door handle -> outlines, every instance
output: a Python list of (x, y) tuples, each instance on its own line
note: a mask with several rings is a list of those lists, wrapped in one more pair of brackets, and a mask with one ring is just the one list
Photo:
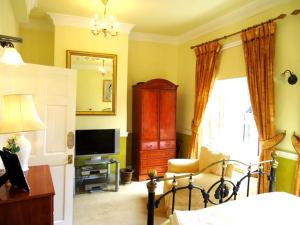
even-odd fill
[(67, 137), (67, 145), (68, 149), (72, 149), (74, 147), (75, 141), (74, 132), (70, 131), (72, 132), (68, 132)]

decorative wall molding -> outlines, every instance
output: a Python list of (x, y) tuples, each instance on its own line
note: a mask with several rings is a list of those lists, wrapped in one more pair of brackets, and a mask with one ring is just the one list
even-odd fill
[[(50, 12), (46, 13), (50, 16), (54, 24), (55, 25), (70, 26), (74, 27), (78, 27), (90, 29), (92, 25), (92, 18), (77, 16), (62, 14)], [(120, 31), (124, 33), (128, 33), (129, 34), (135, 25), (133, 24), (124, 23), (120, 23)]]
[(278, 153), (278, 157), (284, 158), (287, 159), (296, 161), (298, 160), (298, 156), (297, 154), (292, 152), (288, 152), (280, 150), (277, 149), (276, 152)]
[(150, 42), (161, 43), (177, 45), (179, 44), (179, 40), (177, 36), (161, 35), (154, 34), (148, 33), (132, 32), (129, 37), (130, 40), (137, 41), (143, 41)]

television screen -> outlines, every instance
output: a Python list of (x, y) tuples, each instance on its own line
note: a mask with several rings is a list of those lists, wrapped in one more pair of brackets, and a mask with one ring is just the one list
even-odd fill
[(75, 149), (76, 155), (98, 155), (111, 154), (115, 154), (119, 153), (119, 143), (120, 133), (118, 129), (96, 129), (92, 130), (76, 130), (75, 135)]

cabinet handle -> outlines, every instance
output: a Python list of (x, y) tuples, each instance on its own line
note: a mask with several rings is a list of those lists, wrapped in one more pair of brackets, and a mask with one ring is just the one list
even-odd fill
[(145, 146), (148, 148), (151, 148), (152, 146), (152, 144), (150, 144)]

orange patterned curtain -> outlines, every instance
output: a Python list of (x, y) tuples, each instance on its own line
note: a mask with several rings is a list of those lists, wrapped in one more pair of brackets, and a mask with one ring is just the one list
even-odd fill
[[(271, 153), (274, 149), (274, 145), (263, 145), (263, 143), (271, 139), (275, 136), (275, 122), (274, 116), (275, 116), (273, 72), (275, 49), (275, 34), (276, 26), (275, 22), (268, 22), (259, 26), (250, 28), (242, 32), (242, 39), (247, 71), (247, 78), (252, 108), (253, 109), (254, 117), (258, 131), (260, 143), (260, 160), (267, 160), (271, 159)], [(268, 192), (268, 183), (267, 176), (264, 174), (261, 184), (261, 188), (260, 192)], [(271, 168), (264, 168), (268, 170)]]
[(295, 180), (294, 189), (294, 194), (298, 196), (300, 196), (300, 137), (298, 136), (294, 133), (292, 137), (291, 138), (293, 146), (296, 151), (298, 155), (298, 158), (296, 168)]
[(215, 72), (219, 59), (220, 54), (221, 46), (217, 41), (213, 41), (206, 44), (201, 45), (195, 48), (196, 60), (196, 69), (195, 80), (196, 84), (195, 91), (194, 114), (194, 117), (192, 121), (192, 138), (188, 154), (188, 158), (199, 158), (198, 139), (198, 129), (202, 119), (208, 100), (210, 94), (215, 81), (216, 74)]

